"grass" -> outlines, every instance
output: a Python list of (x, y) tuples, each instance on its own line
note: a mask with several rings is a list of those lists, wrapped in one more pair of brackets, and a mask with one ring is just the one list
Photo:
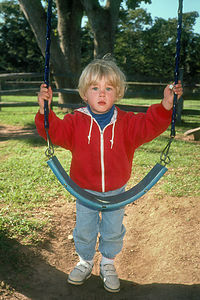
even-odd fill
[[(51, 233), (51, 226), (52, 210), (48, 208), (53, 201), (73, 201), (73, 198), (58, 182), (47, 166), (45, 157), (46, 143), (38, 136), (23, 139), (16, 136), (10, 139), (1, 140), (0, 147), (1, 175), (0, 178), (0, 238), (2, 232), (9, 238), (14, 238), (19, 240), (24, 244), (34, 244), (42, 242), (44, 233)], [(190, 141), (186, 141), (182, 139), (183, 135), (185, 131), (198, 125), (199, 123), (198, 116), (184, 116), (182, 125), (177, 126), (177, 137), (172, 144), (171, 148), (170, 155), (172, 161), (166, 174), (154, 189), (154, 192), (163, 197), (167, 196), (176, 197), (200, 197), (199, 178), (200, 144)], [(168, 129), (165, 133), (153, 141), (140, 147), (135, 154), (132, 177), (128, 185), (130, 187), (143, 178), (146, 173), (159, 161), (160, 155), (168, 141), (170, 133)], [(26, 128), (34, 128), (34, 117), (38, 109), (37, 107), (2, 108), (0, 112), (0, 124), (22, 126)], [(70, 153), (60, 148), (56, 147), (55, 152), (62, 164), (69, 171), (71, 157)], [(17, 97), (17, 101), (33, 101), (33, 97)], [(61, 118), (65, 115), (57, 109), (54, 109)], [(1, 101), (13, 101), (13, 95), (12, 98), (7, 97)], [(125, 102), (130, 105), (130, 99), (129, 99)], [(134, 99), (134, 104), (139, 101)]]
[[(34, 241), (37, 242), (40, 235), (41, 230), (48, 224), (50, 216), (45, 211), (46, 206), (48, 206), (48, 202), (59, 197), (64, 197), (65, 194), (61, 186), (55, 179), (53, 175), (48, 168), (46, 163), (46, 159), (44, 154), (46, 147), (45, 143), (41, 142), (35, 138), (34, 140), (30, 139), (26, 140), (10, 140), (2, 143), (1, 148), (1, 169), (3, 176), (0, 181), (0, 201), (2, 206), (1, 213), (0, 229), (6, 229), (12, 237), (20, 236), (26, 243)], [(64, 152), (59, 149), (58, 152)], [(69, 159), (70, 161), (70, 155), (68, 155)]]

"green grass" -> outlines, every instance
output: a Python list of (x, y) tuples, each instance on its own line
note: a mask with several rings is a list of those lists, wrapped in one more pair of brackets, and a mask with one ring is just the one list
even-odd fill
[[(162, 194), (166, 196), (177, 197), (195, 197), (200, 196), (199, 179), (199, 174), (200, 168), (199, 164), (200, 158), (200, 145), (195, 143), (178, 140), (175, 139), (172, 144), (169, 155), (171, 159), (171, 163), (167, 167), (168, 171), (159, 184)], [(140, 149), (136, 151), (133, 165), (133, 169), (135, 165), (135, 169), (133, 172), (138, 181), (144, 177), (144, 170), (148, 172), (156, 162), (159, 162), (160, 153), (164, 148), (167, 142), (167, 137), (165, 132), (162, 136), (147, 144), (142, 146)]]
[[(131, 99), (124, 99), (120, 100), (119, 104), (134, 105), (148, 105), (153, 104), (160, 103), (161, 99), (147, 99), (141, 98), (133, 99), (129, 98)], [(184, 103), (184, 109), (195, 109), (200, 110), (200, 99), (198, 100), (185, 100)]]
[(141, 98), (133, 99), (129, 98), (131, 99), (124, 99), (120, 100), (119, 104), (132, 105), (147, 105), (159, 103), (162, 100), (156, 99), (145, 99)]
[(37, 101), (37, 100), (36, 96), (22, 96), (8, 95), (5, 95), (1, 96), (1, 101), (4, 102), (33, 102)]
[[(9, 238), (15, 238), (21, 241), (25, 244), (34, 244), (42, 241), (44, 232), (51, 233), (51, 225), (52, 211), (48, 206), (54, 201), (73, 201), (74, 199), (57, 181), (47, 165), (45, 156), (46, 144), (40, 137), (36, 136), (24, 139), (20, 138), (16, 136), (10, 139), (5, 139), (0, 142), (0, 160), (1, 164), (0, 187), (0, 233), (3, 232)], [(166, 174), (154, 188), (154, 192), (158, 195), (176, 197), (200, 197), (199, 178), (200, 144), (190, 141), (184, 141), (182, 138), (185, 131), (198, 125), (199, 123), (199, 116), (184, 116), (182, 125), (177, 126), (177, 137), (172, 144), (170, 152), (170, 156), (172, 161)], [(135, 185), (159, 160), (161, 152), (169, 140), (170, 131), (168, 130), (152, 142), (144, 145), (136, 151), (133, 164), (133, 173), (130, 181), (128, 187)], [(17, 125), (27, 128), (34, 128), (34, 117), (38, 109), (37, 107), (2, 108), (0, 112), (0, 124)], [(64, 167), (69, 171), (71, 157), (70, 153), (60, 148), (56, 147), (55, 152)], [(55, 110), (62, 119), (64, 114), (56, 108)], [(19, 101), (28, 101), (26, 97), (17, 97)], [(121, 102), (130, 103), (130, 99)], [(32, 102), (33, 99), (27, 98)], [(137, 102), (134, 98), (134, 104)]]
[[(50, 217), (49, 215), (45, 213), (45, 208), (52, 199), (57, 199), (66, 195), (60, 184), (56, 181), (54, 176), (47, 167), (45, 154), (46, 146), (44, 142), (37, 138), (32, 139), (21, 140), (9, 140), (0, 144), (1, 152), (1, 165), (0, 196), (0, 200), (2, 207), (0, 215), (0, 229), (5, 229), (9, 232), (9, 236), (20, 236), (25, 242), (33, 241), (38, 242), (37, 234), (39, 235), (43, 227), (47, 225)], [(70, 154), (67, 154), (62, 164), (69, 164), (70, 158)], [(62, 162), (62, 156), (64, 156), (64, 151), (58, 149), (57, 153), (60, 157)], [(68, 199), (70, 200), (71, 196), (69, 195)]]

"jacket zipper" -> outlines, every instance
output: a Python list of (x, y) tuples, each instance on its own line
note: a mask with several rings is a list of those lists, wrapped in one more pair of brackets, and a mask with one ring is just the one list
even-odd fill
[(111, 125), (111, 123), (107, 124), (102, 131), (98, 123), (95, 119), (93, 119), (97, 125), (99, 129), (100, 135), (100, 152), (101, 168), (101, 173), (102, 181), (101, 179), (102, 183), (101, 181), (102, 188), (102, 192), (105, 192), (105, 172), (104, 155), (104, 132), (107, 127)]
[(103, 132), (101, 129), (98, 123), (96, 122), (100, 131), (100, 149), (101, 165), (102, 181), (102, 192), (105, 192), (105, 172), (104, 155), (104, 132), (107, 127), (111, 125), (111, 124), (106, 125), (103, 130)]
[(105, 192), (105, 172), (104, 157), (104, 142), (103, 131), (100, 131), (100, 149), (101, 159), (101, 163), (102, 179), (102, 192)]

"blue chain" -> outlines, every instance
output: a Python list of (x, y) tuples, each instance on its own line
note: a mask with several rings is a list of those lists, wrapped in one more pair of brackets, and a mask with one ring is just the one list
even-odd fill
[[(182, 20), (183, 0), (179, 0), (178, 17), (177, 33), (176, 46), (175, 65), (174, 78), (175, 76), (174, 81), (176, 85), (178, 83), (179, 75), (179, 67), (180, 57), (181, 41), (182, 21)], [(175, 127), (177, 111), (176, 106), (177, 108), (177, 94), (174, 94), (173, 104), (173, 108), (171, 124), (171, 131), (170, 138), (168, 143), (162, 152), (160, 158), (161, 163), (164, 163), (164, 165), (169, 164), (171, 160), (169, 156), (169, 152), (171, 144), (176, 134), (175, 131)]]
[[(47, 16), (46, 29), (46, 43), (45, 58), (45, 62), (44, 81), (48, 88), (49, 86), (49, 78), (50, 70), (49, 66), (50, 58), (50, 54), (51, 34), (51, 26), (52, 6), (52, 0), (48, 0)], [(45, 153), (47, 157), (51, 157), (54, 153), (54, 149), (50, 139), (48, 131), (49, 127), (49, 122), (48, 117), (49, 113), (48, 102), (47, 100), (44, 100), (44, 125), (47, 137), (47, 143), (48, 147), (45, 152)]]
[[(175, 83), (176, 85), (178, 83), (179, 75), (179, 66), (180, 58), (181, 40), (182, 22), (182, 16), (183, 4), (183, 0), (179, 0), (178, 16), (177, 35), (176, 46), (175, 65), (175, 69), (174, 73)], [(171, 124), (171, 137), (175, 137), (175, 130), (176, 114), (177, 98), (177, 94), (174, 94), (173, 107), (172, 119)]]
[[(51, 24), (52, 6), (52, 0), (48, 0), (47, 18), (46, 29), (46, 43), (45, 58), (45, 62), (44, 81), (48, 88), (49, 86), (49, 73), (50, 73), (49, 69), (50, 53), (51, 35)], [(44, 102), (44, 116), (45, 120), (44, 123), (45, 129), (49, 129), (48, 113), (49, 115), (48, 102), (46, 99)]]

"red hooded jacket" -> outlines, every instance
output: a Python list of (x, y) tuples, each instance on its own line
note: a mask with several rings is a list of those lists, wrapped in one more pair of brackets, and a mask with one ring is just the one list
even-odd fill
[[(105, 192), (117, 189), (125, 185), (129, 179), (131, 174), (133, 156), (136, 148), (143, 144), (152, 140), (166, 130), (170, 124), (172, 112), (165, 109), (162, 104), (155, 104), (150, 106), (147, 112), (135, 114), (132, 112), (125, 112), (116, 107), (110, 123), (102, 131), (94, 118), (90, 114), (87, 108), (83, 108), (75, 110), (74, 114), (66, 114), (63, 120), (57, 117), (52, 110), (49, 114), (49, 135), (53, 144), (58, 145), (72, 152), (72, 158), (70, 172), (70, 176), (81, 188), (88, 189), (100, 192)], [(35, 118), (36, 125), (39, 135), (46, 139), (46, 135), (44, 127), (44, 116), (38, 112)]]

